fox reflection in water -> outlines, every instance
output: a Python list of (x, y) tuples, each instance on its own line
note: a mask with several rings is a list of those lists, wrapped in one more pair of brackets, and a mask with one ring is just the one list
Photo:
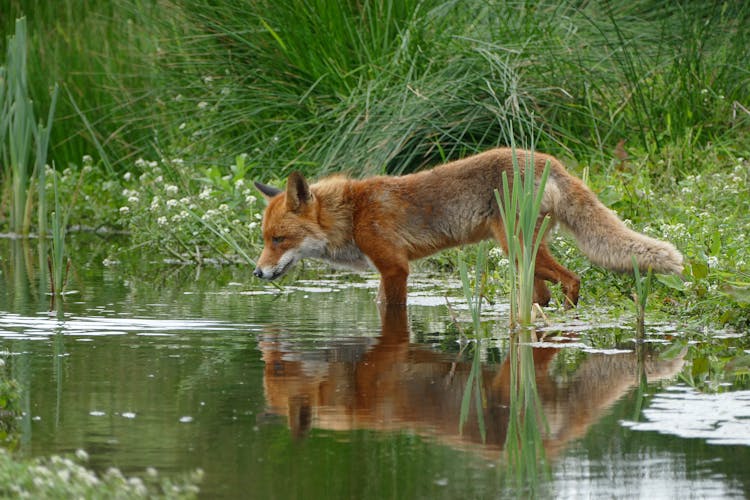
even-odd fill
[[(264, 387), (269, 412), (287, 417), (292, 434), (301, 438), (312, 428), (345, 431), (359, 429), (386, 431), (408, 431), (431, 436), (446, 444), (461, 447), (476, 443), (486, 452), (502, 449), (508, 425), (510, 390), (510, 361), (481, 367), (485, 404), (482, 412), (487, 436), (482, 440), (474, 403), (462, 432), (459, 427), (462, 400), (471, 368), (471, 361), (457, 360), (455, 354), (436, 351), (425, 345), (411, 343), (406, 308), (385, 308), (381, 311), (382, 333), (368, 345), (366, 341), (332, 342), (327, 350), (304, 350), (281, 334), (265, 333), (259, 343), (265, 364)], [(638, 383), (639, 369), (636, 353), (589, 354), (569, 380), (560, 381), (550, 374), (550, 364), (561, 349), (546, 347), (528, 347), (532, 349), (539, 397), (550, 431), (542, 438), (548, 457), (563, 449), (566, 443), (583, 435), (614, 403)], [(682, 358), (667, 360), (647, 357), (643, 366), (649, 381), (673, 377), (683, 365)]]

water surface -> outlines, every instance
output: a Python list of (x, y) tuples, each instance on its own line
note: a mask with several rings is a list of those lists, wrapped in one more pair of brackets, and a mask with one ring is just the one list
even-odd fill
[[(685, 349), (665, 357), (664, 353), (690, 334), (675, 324), (650, 325), (649, 343), (635, 344), (628, 317), (596, 324), (572, 316), (540, 331), (544, 339), (525, 347), (535, 363), (535, 385), (545, 418), (541, 442), (543, 453), (532, 479), (509, 472), (506, 448), (511, 402), (507, 306), (500, 302), (485, 313), (486, 340), (465, 343), (459, 332), (470, 324), (454, 277), (417, 276), (412, 280), (410, 308), (381, 316), (373, 301), (378, 276), (313, 275), (280, 290), (255, 281), (246, 267), (168, 267), (141, 259), (137, 264), (101, 265), (110, 250), (102, 241), (73, 254), (71, 278), (63, 306), (51, 311), (35, 246), (0, 240), (0, 350), (8, 373), (22, 384), (24, 413), (19, 426), (21, 455), (38, 456), (87, 450), (91, 466), (100, 472), (114, 465), (128, 474), (142, 474), (149, 466), (167, 475), (203, 469), (202, 494), (207, 498), (487, 498), (535, 494), (565, 498), (598, 497), (745, 497), (749, 494), (750, 395), (740, 390), (706, 394), (684, 385), (682, 374), (691, 369)], [(465, 389), (481, 383), (482, 409), (473, 404), (463, 428), (459, 423)], [(725, 340), (747, 350), (745, 335)], [(451, 314), (456, 314), (464, 326), (456, 327)], [(603, 345), (596, 338), (617, 339)]]

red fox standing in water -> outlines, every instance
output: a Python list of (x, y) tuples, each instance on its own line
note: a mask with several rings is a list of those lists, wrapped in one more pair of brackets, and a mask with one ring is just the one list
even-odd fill
[[(285, 191), (255, 182), (256, 186), (268, 200), (262, 224), (264, 247), (254, 272), (257, 277), (272, 280), (282, 275), (302, 258), (312, 257), (358, 269), (374, 266), (381, 274), (379, 301), (390, 306), (406, 304), (409, 262), (432, 254), (446, 248), (495, 238), (507, 253), (504, 228), (495, 196), (496, 189), (502, 192), (502, 172), (512, 183), (514, 156), (522, 170), (533, 161), (535, 177), (539, 178), (546, 164), (550, 162), (550, 173), (546, 184), (537, 229), (544, 216), (568, 229), (591, 261), (613, 271), (632, 272), (632, 255), (642, 270), (650, 268), (659, 273), (681, 273), (683, 256), (671, 244), (648, 237), (629, 229), (577, 178), (568, 173), (561, 163), (549, 155), (509, 149), (496, 149), (424, 171), (399, 177), (381, 176), (358, 180), (335, 175), (311, 185), (297, 171), (289, 176)], [(534, 300), (542, 305), (548, 305), (550, 293), (545, 282), (560, 283), (569, 307), (578, 302), (580, 278), (554, 260), (546, 244), (542, 241), (535, 262)]]

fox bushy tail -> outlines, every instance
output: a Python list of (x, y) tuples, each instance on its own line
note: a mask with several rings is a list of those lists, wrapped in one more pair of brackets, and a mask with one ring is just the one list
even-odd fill
[(601, 203), (593, 192), (580, 180), (572, 176), (563, 170), (553, 169), (544, 197), (552, 202), (552, 211), (556, 220), (572, 233), (582, 251), (594, 263), (613, 271), (622, 272), (633, 272), (632, 256), (635, 256), (639, 269), (644, 272), (651, 268), (654, 272), (666, 274), (674, 273), (679, 274), (683, 268), (683, 255), (670, 243), (655, 239), (629, 229), (614, 213)]

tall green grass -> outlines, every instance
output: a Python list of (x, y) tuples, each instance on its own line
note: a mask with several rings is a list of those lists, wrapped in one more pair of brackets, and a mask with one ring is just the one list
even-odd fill
[(550, 220), (546, 217), (539, 222), (540, 211), (545, 187), (550, 171), (549, 163), (547, 163), (538, 181), (536, 179), (535, 164), (532, 149), (521, 165), (514, 149), (513, 156), (513, 178), (509, 180), (507, 174), (503, 171), (502, 182), (502, 198), (496, 189), (495, 193), (497, 202), (503, 222), (508, 248), (511, 314), (510, 321), (512, 326), (529, 327), (532, 322), (535, 265), (537, 253), (549, 225)]
[(9, 230), (15, 234), (26, 235), (30, 232), (32, 214), (34, 182), (38, 187), (37, 199), (38, 203), (38, 233), (44, 237), (47, 232), (47, 220), (45, 182), (46, 161), (48, 152), (49, 140), (57, 99), (58, 87), (54, 86), (46, 126), (42, 122), (36, 123), (33, 101), (29, 92), (27, 63), (28, 45), (27, 23), (25, 18), (16, 20), (14, 36), (9, 37), (5, 67), (0, 67), (0, 159), (4, 166), (2, 174), (6, 187), (0, 195), (1, 200), (9, 205)]
[(407, 171), (437, 160), (442, 149), (449, 158), (511, 141), (513, 120), (536, 124), (542, 132), (539, 149), (607, 160), (621, 138), (628, 146), (655, 150), (672, 141), (688, 140), (695, 144), (725, 140), (737, 124), (730, 119), (731, 103), (747, 95), (748, 79), (744, 22), (750, 19), (750, 7), (728, 3), (721, 9), (693, 4), (676, 6), (644, 0), (620, 6), (550, 2), (533, 3), (427, 0), (354, 3), (342, 0), (293, 0), (285, 2), (179, 0), (175, 2), (180, 17), (161, 24), (164, 33), (173, 33), (179, 25), (179, 40), (164, 39), (163, 77), (171, 84), (163, 100), (181, 110), (191, 149), (197, 153), (250, 153), (280, 176), (293, 167), (315, 172), (344, 169), (360, 173)]
[(156, 0), (59, 0), (0, 0), (0, 25), (10, 32), (14, 17), (30, 16), (29, 84), (40, 108), (48, 107), (47, 88), (59, 80), (81, 108), (78, 113), (69, 99), (61, 100), (59, 116), (51, 138), (52, 160), (62, 167), (98, 150), (97, 142), (118, 170), (140, 155), (176, 154), (198, 163), (229, 161), (244, 152), (266, 167), (257, 175), (282, 177), (294, 167), (312, 174), (341, 169), (363, 174), (384, 171), (398, 173), (436, 162), (444, 154), (450, 158), (510, 142), (512, 121), (532, 122), (542, 130), (538, 149), (608, 164), (616, 144), (624, 139), (627, 147), (676, 156), (670, 165), (681, 170), (656, 172), (660, 177), (696, 168), (690, 151), (709, 143), (733, 148), (750, 121), (746, 113), (733, 113), (750, 93), (749, 6), (744, 2), (678, 4), (641, 0), (619, 5), (557, 1), (536, 2), (428, 0), (353, 2), (342, 0), (226, 0), (175, 0), (167, 7)]
[(29, 95), (27, 75), (27, 45), (26, 22), (24, 18), (17, 20), (15, 27), (15, 34), (11, 36), (8, 43), (5, 70), (5, 77), (0, 90), (4, 95), (2, 113), (0, 121), (4, 129), (2, 136), (8, 141), (0, 144), (0, 152), (5, 164), (4, 175), (9, 189), (8, 194), (10, 209), (9, 226), (11, 231), (17, 233), (28, 233), (29, 223), (27, 216), (28, 191), (32, 172), (31, 155), (33, 147), (33, 128), (35, 124), (33, 104)]
[[(158, 57), (156, 36), (148, 30), (149, 21), (164, 11), (153, 12), (157, 7), (157, 0), (58, 0), (51, 2), (44, 0), (0, 0), (0, 28), (5, 33), (13, 33), (15, 18), (26, 17), (28, 26), (28, 86), (30, 95), (34, 96), (34, 108), (38, 116), (43, 116), (51, 102), (50, 90), (56, 82), (74, 97), (86, 115), (91, 117), (91, 124), (97, 139), (112, 156), (118, 165), (153, 147), (156, 129), (168, 120), (168, 115), (158, 103), (153, 74)], [(50, 138), (50, 160), (63, 168), (70, 164), (79, 165), (82, 157), (97, 152), (95, 142), (69, 99), (60, 99), (55, 127)], [(9, 41), (4, 35), (0, 39), (0, 53), (4, 53)]]

